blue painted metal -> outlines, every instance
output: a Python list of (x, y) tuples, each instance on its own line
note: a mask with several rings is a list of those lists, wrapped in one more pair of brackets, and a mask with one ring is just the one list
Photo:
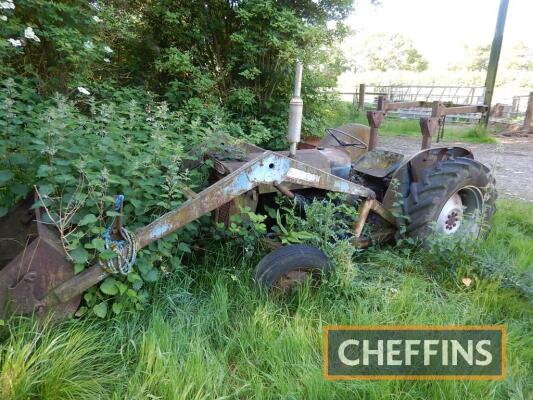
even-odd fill
[(367, 188), (328, 173), (310, 165), (271, 151), (267, 151), (258, 157), (246, 163), (232, 173), (226, 176), (200, 193), (194, 198), (190, 199), (177, 209), (169, 212), (147, 226), (139, 229), (135, 233), (139, 248), (145, 247), (152, 242), (173, 232), (186, 224), (219, 207), (261, 184), (280, 184), (286, 181), (320, 189), (371, 198), (375, 197), (374, 192)]
[[(266, 151), (256, 158), (246, 163), (232, 173), (226, 176), (184, 203), (178, 208), (162, 216), (147, 226), (139, 229), (135, 232), (135, 239), (138, 250), (145, 247), (151, 243), (175, 231), (181, 227), (205, 214), (218, 208), (239, 196), (251, 190), (260, 184), (269, 184), (276, 185), (286, 182), (298, 183), (303, 185), (335, 192), (357, 195), (364, 198), (375, 198), (374, 191), (338, 177), (312, 166), (277, 153)], [(91, 287), (110, 275), (98, 261), (97, 263), (51, 290), (43, 301), (46, 306), (52, 306), (67, 300)]]

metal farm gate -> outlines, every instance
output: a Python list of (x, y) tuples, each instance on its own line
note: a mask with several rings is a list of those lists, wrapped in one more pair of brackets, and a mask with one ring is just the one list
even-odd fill
[[(351, 101), (359, 110), (376, 108), (379, 95), (385, 95), (390, 102), (416, 102), (420, 101), (429, 103), (437, 101), (448, 104), (461, 105), (483, 105), (485, 91), (485, 87), (481, 86), (440, 86), (418, 85), (359, 85), (358, 91), (354, 92), (340, 92), (341, 100), (347, 101)], [(412, 107), (392, 110), (388, 113), (389, 117), (416, 119), (431, 116), (431, 108)], [(447, 115), (447, 122), (475, 123), (479, 122), (481, 116), (480, 112), (470, 114)]]

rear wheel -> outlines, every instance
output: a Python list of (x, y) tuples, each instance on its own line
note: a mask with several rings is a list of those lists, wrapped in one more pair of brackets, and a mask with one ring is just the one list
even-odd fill
[(497, 196), (495, 186), (495, 180), (490, 171), (486, 166), (472, 159), (460, 157), (455, 159), (437, 163), (433, 170), (423, 176), (420, 183), (411, 188), (409, 195), (404, 202), (404, 214), (409, 217), (406, 226), (406, 234), (411, 237), (417, 237), (424, 240), (435, 229), (437, 233), (448, 235), (467, 234), (477, 237), (490, 225), (495, 209), (495, 203)]
[(320, 250), (312, 246), (301, 244), (295, 244), (282, 247), (266, 255), (257, 265), (254, 274), (254, 279), (257, 284), (264, 287), (271, 292), (283, 294), (289, 294), (302, 284), (308, 279), (311, 279), (313, 284), (317, 284), (323, 274), (329, 272), (331, 265), (326, 255)]

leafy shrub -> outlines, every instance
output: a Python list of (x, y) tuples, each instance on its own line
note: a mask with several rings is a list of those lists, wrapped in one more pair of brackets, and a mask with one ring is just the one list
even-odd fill
[(239, 214), (231, 215), (229, 226), (226, 227), (223, 223), (218, 223), (216, 229), (213, 233), (213, 238), (217, 240), (225, 240), (230, 243), (235, 247), (242, 247), (246, 256), (251, 256), (258, 247), (261, 247), (260, 238), (264, 237), (267, 231), (265, 222), (266, 216), (254, 212), (248, 207), (242, 207)]
[[(184, 143), (191, 148), (224, 127), (216, 121), (202, 121), (200, 116), (169, 111), (166, 103), (145, 99), (143, 103), (133, 99), (126, 102), (98, 101), (93, 97), (79, 96), (69, 99), (59, 95), (50, 100), (30, 103), (30, 93), (24, 85), (9, 79), (3, 82), (4, 89), (0, 95), (0, 101), (7, 106), (0, 111), (3, 134), (0, 138), (0, 177), (2, 181), (0, 192), (1, 213), (5, 214), (9, 206), (19, 199), (23, 198), (36, 186), (46, 211), (46, 222), (52, 223), (57, 227), (77, 272), (83, 270), (97, 255), (105, 257), (111, 255), (104, 248), (103, 231), (116, 214), (113, 210), (114, 195), (121, 193), (125, 195), (126, 201), (123, 212), (128, 228), (133, 229), (147, 224), (165, 212), (179, 206), (185, 200), (180, 189), (185, 184), (195, 187), (202, 176), (201, 171), (187, 171), (181, 165), (186, 154)], [(201, 223), (196, 222), (140, 252), (135, 271), (123, 279), (108, 278), (98, 290), (94, 289), (85, 294), (86, 303), (103, 317), (110, 296), (115, 296), (113, 310), (119, 313), (123, 306), (140, 306), (146, 295), (142, 282), (155, 282), (160, 274), (180, 265), (183, 254), (190, 251), (188, 244)], [(127, 90), (115, 96), (122, 98), (142, 98), (142, 93)]]
[[(286, 132), (288, 102), (292, 93), (295, 60), (299, 58), (304, 62), (305, 68), (302, 91), (305, 104), (303, 127), (304, 133), (318, 135), (323, 130), (325, 117), (333, 99), (332, 90), (336, 84), (336, 77), (343, 69), (342, 57), (330, 49), (336, 40), (341, 38), (348, 32), (342, 22), (351, 9), (351, 0), (284, 2), (269, 0), (256, 0), (221, 2), (180, 2), (165, 0), (154, 3), (132, 2), (103, 7), (107, 24), (113, 32), (113, 47), (126, 59), (117, 66), (119, 76), (130, 75), (129, 82), (141, 83), (168, 101), (171, 108), (187, 106), (192, 101), (208, 106), (222, 106), (229, 116), (247, 135), (259, 127), (264, 127), (269, 133), (264, 132), (259, 143), (266, 144), (273, 148), (285, 147), (284, 140)], [(334, 28), (328, 28), (328, 20), (337, 22)]]
[(40, 93), (50, 94), (57, 90), (66, 92), (85, 82), (101, 77), (107, 70), (113, 56), (113, 50), (101, 35), (105, 22), (98, 16), (100, 6), (96, 3), (79, 0), (67, 1), (14, 0), (9, 2), (13, 7), (1, 7), (0, 12), (5, 18), (0, 25), (0, 78), (19, 76), (31, 79), (38, 88)]
[(334, 194), (328, 194), (325, 198), (313, 200), (309, 202), (305, 201), (300, 202), (288, 201), (284, 198), (278, 200), (278, 210), (269, 209), (271, 216), (276, 218), (277, 224), (273, 229), (280, 235), (282, 243), (286, 244), (297, 243), (308, 243), (323, 250), (328, 257), (333, 263), (337, 271), (335, 283), (344, 286), (350, 285), (357, 271), (353, 262), (353, 256), (357, 250), (353, 243), (353, 224), (357, 218), (357, 208), (346, 202), (345, 196)]

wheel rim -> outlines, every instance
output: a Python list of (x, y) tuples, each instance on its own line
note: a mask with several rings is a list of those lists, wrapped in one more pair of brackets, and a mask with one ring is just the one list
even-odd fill
[(313, 269), (305, 268), (300, 268), (288, 272), (282, 275), (272, 284), (271, 291), (276, 292), (282, 294), (290, 294), (294, 290), (305, 282), (309, 277), (313, 280), (312, 284), (314, 287), (316, 283), (315, 280), (317, 274), (314, 273)]
[(459, 190), (450, 197), (445, 203), (437, 219), (437, 231), (449, 235), (455, 234), (460, 231), (471, 233), (477, 236), (480, 230), (479, 218), (483, 203), (483, 198), (479, 189), (472, 186), (468, 186)]

